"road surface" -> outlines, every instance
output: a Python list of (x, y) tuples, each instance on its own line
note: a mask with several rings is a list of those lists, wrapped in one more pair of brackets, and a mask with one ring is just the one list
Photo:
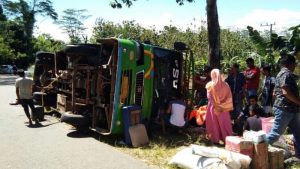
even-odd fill
[(15, 89), (14, 85), (16, 76), (4, 75), (0, 75), (0, 149), (1, 153), (0, 158), (0, 169), (136, 169), (134, 168), (142, 169), (157, 168), (148, 165), (142, 161), (134, 158), (117, 150), (113, 147), (99, 141), (93, 137), (89, 137), (88, 135), (80, 136), (70, 129), (70, 126), (59, 122), (56, 118), (50, 116), (46, 116), (46, 121), (41, 122), (42, 126), (38, 127), (28, 127), (27, 119), (21, 106), (12, 106), (8, 103), (15, 101)]

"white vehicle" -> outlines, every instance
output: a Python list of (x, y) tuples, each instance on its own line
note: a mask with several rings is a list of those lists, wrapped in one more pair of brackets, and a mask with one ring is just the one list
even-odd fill
[(1, 65), (0, 68), (0, 73), (3, 74), (10, 74), (14, 73), (13, 66), (11, 65)]

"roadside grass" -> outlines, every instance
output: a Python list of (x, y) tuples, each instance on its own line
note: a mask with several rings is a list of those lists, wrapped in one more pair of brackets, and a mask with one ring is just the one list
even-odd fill
[[(165, 134), (162, 133), (160, 128), (152, 130), (155, 131), (150, 134), (149, 139), (150, 140), (149, 144), (143, 147), (135, 148), (126, 145), (123, 141), (123, 137), (115, 135), (104, 136), (92, 131), (82, 134), (86, 136), (89, 135), (101, 142), (105, 143), (114, 147), (118, 150), (133, 156), (134, 157), (145, 162), (151, 166), (153, 166), (164, 169), (178, 169), (178, 167), (173, 165), (169, 165), (168, 163), (175, 154), (184, 148), (189, 146), (192, 144), (208, 146), (215, 146), (209, 140), (205, 138), (205, 129), (197, 127), (190, 127), (182, 132), (183, 133), (168, 132)], [(300, 163), (290, 163), (285, 165), (285, 169), (300, 169)]]
[(167, 164), (176, 153), (184, 148), (189, 146), (191, 144), (205, 145), (210, 146), (212, 145), (209, 140), (205, 139), (204, 130), (199, 128), (188, 128), (182, 133), (169, 133), (163, 134), (158, 130), (153, 130), (156, 132), (151, 133), (150, 141), (148, 145), (143, 147), (137, 148), (133, 148), (123, 144), (121, 144), (117, 141), (113, 141), (121, 138), (111, 138), (101, 137), (100, 140), (101, 141), (114, 146), (119, 150), (131, 155), (138, 159), (142, 160), (150, 165), (154, 165), (160, 168), (167, 169), (175, 169), (178, 167)]
[[(150, 140), (149, 144), (146, 146), (138, 148), (133, 148), (124, 144), (120, 144), (120, 140), (122, 140), (122, 137), (100, 137), (100, 141), (111, 145), (115, 147), (119, 150), (128, 154), (132, 155), (132, 156), (149, 164), (149, 165), (153, 165), (163, 169), (178, 169), (178, 167), (173, 165), (169, 165), (168, 163), (175, 154), (179, 151), (188, 146), (192, 144), (210, 146), (214, 146), (210, 141), (205, 138), (205, 134), (204, 129), (198, 128), (190, 127), (183, 132), (183, 134), (176, 133), (172, 133), (162, 134), (159, 129), (154, 131), (156, 132), (151, 133)], [(300, 164), (293, 163), (284, 167), (287, 169), (300, 169)]]

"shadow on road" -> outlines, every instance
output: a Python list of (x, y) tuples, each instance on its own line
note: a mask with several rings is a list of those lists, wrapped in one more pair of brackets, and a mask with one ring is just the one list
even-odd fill
[(55, 123), (45, 124), (45, 125), (41, 123), (30, 125), (26, 125), (30, 128), (38, 128), (47, 127), (51, 125), (53, 125), (61, 122), (53, 122)]
[(14, 85), (17, 78), (16, 76), (8, 75), (0, 75), (0, 85)]
[(93, 137), (89, 131), (84, 131), (86, 132), (80, 131), (74, 130), (76, 131), (73, 131), (67, 134), (68, 137), (75, 138), (82, 138)]
[(121, 139), (119, 135), (111, 135), (105, 136), (98, 133), (94, 131), (86, 129), (82, 129), (78, 130), (75, 129), (75, 130), (68, 133), (67, 136), (71, 138), (92, 138), (96, 140), (107, 144), (113, 146), (115, 146), (117, 141)]

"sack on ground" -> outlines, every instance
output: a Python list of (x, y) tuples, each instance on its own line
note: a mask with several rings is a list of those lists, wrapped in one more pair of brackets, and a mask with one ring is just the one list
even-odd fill
[(251, 160), (251, 158), (247, 156), (237, 153), (228, 151), (220, 148), (214, 147), (208, 147), (195, 145), (191, 145), (190, 147), (184, 149), (179, 152), (173, 157), (169, 163), (170, 164), (175, 164), (181, 167), (194, 169), (197, 168), (202, 169), (200, 168), (231, 169), (248, 168), (250, 164)]

